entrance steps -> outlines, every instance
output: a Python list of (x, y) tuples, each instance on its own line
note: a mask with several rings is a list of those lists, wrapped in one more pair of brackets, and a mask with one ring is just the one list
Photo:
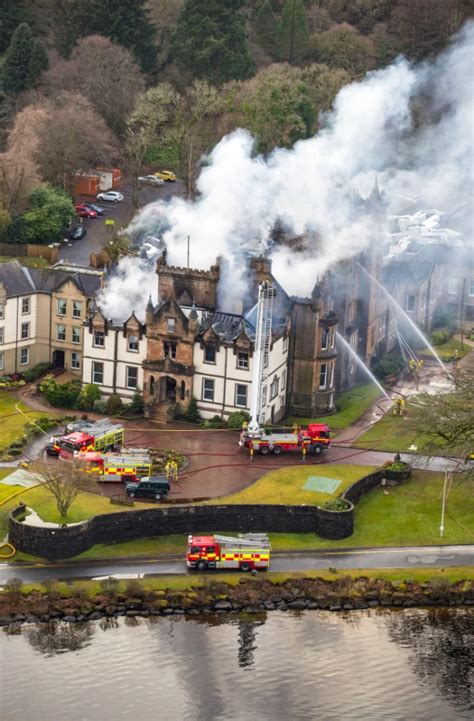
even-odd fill
[(168, 402), (162, 402), (153, 405), (150, 410), (149, 417), (152, 421), (161, 425), (165, 425), (168, 421), (168, 414), (171, 404)]

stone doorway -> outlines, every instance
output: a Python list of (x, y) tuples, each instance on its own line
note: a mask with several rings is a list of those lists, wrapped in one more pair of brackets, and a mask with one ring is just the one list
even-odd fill
[(175, 379), (169, 376), (164, 376), (160, 378), (159, 385), (159, 397), (158, 399), (160, 402), (165, 401), (175, 402), (177, 399), (177, 384)]

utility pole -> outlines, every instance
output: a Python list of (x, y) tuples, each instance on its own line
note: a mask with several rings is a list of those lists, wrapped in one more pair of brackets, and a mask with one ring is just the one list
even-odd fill
[(465, 296), (466, 278), (463, 278), (462, 289), (461, 303), (460, 322), (461, 345), (464, 350), (464, 300)]
[(441, 517), (440, 526), (440, 538), (443, 538), (445, 527), (444, 528), (445, 511), (447, 496), (447, 489), (448, 481), (451, 482), (452, 478), (452, 473), (445, 470), (445, 476), (444, 481), (442, 501)]

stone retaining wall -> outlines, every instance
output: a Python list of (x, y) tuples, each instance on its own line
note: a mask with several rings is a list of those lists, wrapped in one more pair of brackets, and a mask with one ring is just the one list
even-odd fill
[(384, 471), (378, 471), (357, 481), (342, 495), (348, 502), (348, 509), (344, 511), (331, 511), (315, 506), (257, 505), (211, 505), (168, 507), (161, 506), (154, 509), (121, 512), (96, 516), (84, 522), (67, 527), (48, 528), (32, 526), (16, 519), (24, 513), (23, 508), (13, 509), (9, 519), (9, 541), (20, 551), (51, 560), (59, 560), (75, 556), (96, 544), (107, 544), (163, 535), (229, 531), (245, 532), (315, 533), (324, 538), (336, 540), (348, 537), (353, 533), (354, 515), (354, 505), (362, 495), (379, 484), (384, 475)]

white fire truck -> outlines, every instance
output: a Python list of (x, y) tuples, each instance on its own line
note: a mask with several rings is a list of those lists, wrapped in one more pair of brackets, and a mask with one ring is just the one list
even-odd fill
[(240, 534), (236, 537), (230, 537), (218, 535), (200, 536), (189, 535), (187, 549), (187, 567), (202, 571), (209, 569), (238, 569), (245, 572), (256, 569), (265, 570), (269, 569), (271, 545), (267, 534), (250, 534)]

